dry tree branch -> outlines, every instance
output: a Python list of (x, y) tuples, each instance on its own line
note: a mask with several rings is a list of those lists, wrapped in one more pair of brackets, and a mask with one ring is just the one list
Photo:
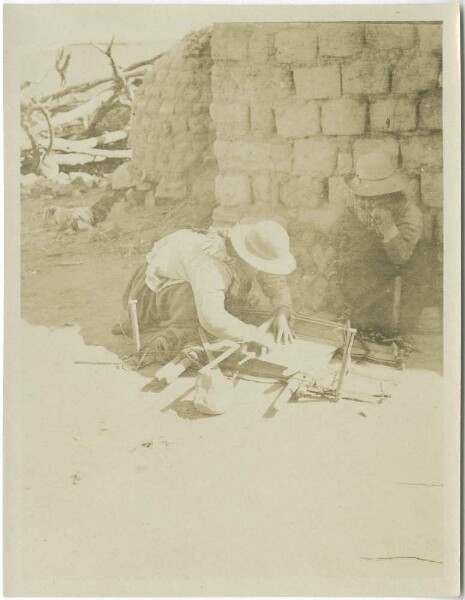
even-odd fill
[(51, 117), (48, 111), (44, 106), (33, 100), (33, 103), (30, 108), (30, 115), (34, 110), (42, 113), (46, 121), (49, 132), (49, 142), (44, 154), (42, 160), (50, 153), (53, 147), (54, 139), (54, 129), (52, 124)]
[(130, 87), (126, 77), (122, 69), (118, 65), (115, 61), (112, 54), (112, 50), (114, 42), (114, 36), (113, 36), (105, 51), (99, 47), (92, 43), (92, 47), (93, 47), (105, 55), (106, 55), (110, 62), (113, 72), (115, 78), (121, 81), (123, 87), (130, 102), (132, 103), (134, 95)]
[[(73, 85), (48, 95), (44, 95), (38, 99), (42, 102), (44, 102), (58, 99), (68, 95), (83, 93), (103, 84), (113, 82), (121, 84), (121, 80), (114, 77), (107, 77), (105, 78), (97, 79), (91, 82)], [(124, 70), (125, 76), (127, 80), (141, 78), (146, 74), (147, 70), (141, 67), (136, 70)]]
[(150, 65), (160, 58), (166, 53), (164, 52), (150, 59), (141, 61), (133, 64), (123, 69), (124, 73), (127, 74), (131, 71), (138, 69), (142, 67)]
[[(34, 171), (38, 171), (47, 155), (49, 155), (52, 150), (54, 142), (54, 129), (52, 124), (50, 115), (46, 108), (32, 99), (31, 104), (27, 109), (25, 116), (21, 121), (21, 125), (28, 137), (31, 144), (34, 168)], [(34, 135), (33, 130), (34, 128), (30, 126), (29, 120), (32, 114), (37, 111), (41, 112), (45, 119), (49, 133), (49, 138), (47, 147), (44, 149), (42, 145), (38, 141)]]
[[(41, 171), (44, 159), (51, 153), (55, 138), (54, 135), (54, 130), (49, 113), (46, 108), (39, 104), (35, 100), (31, 100), (31, 104), (26, 109), (24, 116), (21, 120), (21, 125), (27, 136), (30, 142), (32, 153), (32, 158), (30, 167), (32, 172), (40, 173)], [(49, 132), (49, 137), (48, 144), (45, 149), (35, 136), (30, 122), (31, 116), (35, 111), (41, 112), (46, 121)]]
[(58, 51), (56, 55), (55, 64), (55, 68), (60, 76), (61, 82), (60, 84), (62, 88), (65, 85), (66, 81), (66, 73), (70, 63), (71, 55), (67, 52), (65, 56), (64, 48), (62, 46)]
[(37, 173), (41, 163), (41, 151), (31, 131), (28, 123), (24, 119), (21, 121), (21, 125), (28, 137), (31, 145), (32, 152), (31, 171)]
[[(114, 81), (116, 77), (109, 77), (98, 79), (92, 82), (81, 84), (76, 84), (50, 94), (42, 96), (39, 100), (42, 102), (59, 98), (68, 94), (83, 92), (103, 83)], [(150, 59), (145, 60), (134, 63), (123, 69), (123, 73), (127, 79), (141, 77), (146, 74), (146, 70), (142, 68), (151, 65), (157, 60), (164, 56), (165, 52), (163, 52)], [(100, 47), (98, 51), (102, 51)]]

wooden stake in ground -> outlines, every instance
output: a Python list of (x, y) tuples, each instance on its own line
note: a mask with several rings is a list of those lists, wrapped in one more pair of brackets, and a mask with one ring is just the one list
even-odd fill
[(346, 336), (344, 350), (343, 354), (341, 367), (335, 392), (335, 399), (336, 401), (340, 399), (342, 395), (342, 388), (345, 376), (350, 364), (351, 351), (356, 331), (357, 330), (350, 327), (350, 323), (348, 322), (346, 330)]
[(130, 314), (133, 339), (135, 343), (137, 352), (139, 352), (141, 347), (139, 327), (137, 315), (137, 300), (129, 300), (129, 310)]
[(394, 280), (393, 306), (393, 328), (396, 334), (398, 333), (399, 322), (400, 312), (401, 292), (402, 284), (402, 279), (400, 275), (397, 275)]

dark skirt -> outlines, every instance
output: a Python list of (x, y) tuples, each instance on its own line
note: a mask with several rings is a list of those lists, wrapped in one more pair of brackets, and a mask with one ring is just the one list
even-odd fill
[(162, 362), (169, 360), (187, 346), (201, 343), (199, 334), (200, 324), (198, 320), (194, 297), (191, 286), (186, 282), (173, 284), (157, 292), (152, 291), (145, 282), (147, 264), (144, 264), (137, 268), (127, 285), (123, 295), (123, 308), (128, 311), (129, 300), (137, 300), (137, 313), (141, 339), (142, 349), (146, 357), (153, 354), (153, 359)]

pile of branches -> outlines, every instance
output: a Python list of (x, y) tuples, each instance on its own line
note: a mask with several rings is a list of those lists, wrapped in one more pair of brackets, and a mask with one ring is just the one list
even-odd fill
[[(107, 58), (112, 72), (111, 76), (75, 85), (66, 86), (66, 76), (71, 56), (62, 49), (57, 52), (55, 67), (61, 77), (61, 86), (57, 91), (38, 97), (31, 97), (26, 86), (22, 92), (21, 113), (22, 138), (21, 145), (21, 170), (23, 174), (33, 173), (57, 180), (60, 171), (79, 170), (93, 170), (95, 163), (111, 164), (112, 169), (131, 156), (127, 143), (130, 112), (135, 92), (153, 63), (162, 55), (121, 68), (114, 59), (112, 51), (114, 43), (114, 37), (105, 49), (92, 45), (96, 51), (103, 53)], [(118, 129), (109, 131), (105, 121), (109, 114), (116, 111), (119, 116)]]

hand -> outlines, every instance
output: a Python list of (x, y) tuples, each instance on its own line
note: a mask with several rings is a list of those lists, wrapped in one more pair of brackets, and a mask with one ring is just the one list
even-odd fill
[(395, 224), (391, 211), (386, 208), (380, 206), (376, 206), (372, 212), (372, 216), (376, 229), (380, 235), (384, 236)]
[(283, 308), (278, 309), (271, 324), (270, 328), (272, 332), (277, 343), (281, 343), (286, 344), (291, 343), (296, 339), (290, 325), (290, 312), (287, 308), (281, 307)]

